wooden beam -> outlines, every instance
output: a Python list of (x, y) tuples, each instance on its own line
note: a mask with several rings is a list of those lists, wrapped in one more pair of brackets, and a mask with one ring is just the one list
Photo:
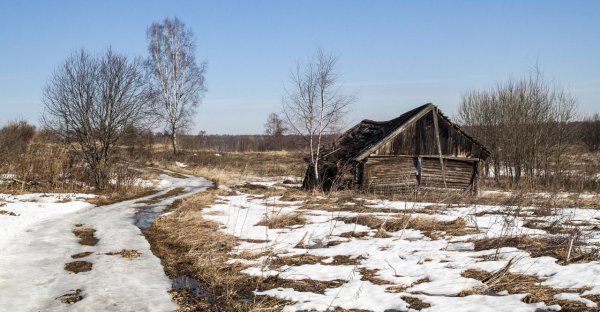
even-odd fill
[(437, 107), (434, 106), (433, 111), (432, 109), (434, 123), (434, 127), (435, 135), (437, 143), (438, 150), (440, 163), (441, 167), (444, 186), (447, 189), (446, 177), (445, 174), (443, 158), (441, 147), (441, 144), (439, 135), (439, 131)]

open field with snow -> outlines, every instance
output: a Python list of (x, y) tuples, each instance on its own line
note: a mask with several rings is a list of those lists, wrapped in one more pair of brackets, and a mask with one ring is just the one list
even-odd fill
[(254, 291), (254, 295), (274, 297), (285, 302), (283, 311), (346, 309), (374, 311), (597, 311), (600, 300), (600, 210), (499, 205), (464, 205), (364, 199), (346, 196), (307, 196), (296, 191), (286, 192), (286, 185), (262, 181), (217, 197), (215, 203), (202, 210), (202, 217), (218, 223), (222, 234), (235, 237), (236, 242), (228, 255), (227, 263), (240, 269), (240, 273), (251, 276), (264, 283)]
[[(212, 184), (204, 179), (176, 173), (162, 175), (155, 169), (157, 193), (104, 206), (94, 206), (89, 202), (98, 202), (97, 195), (75, 194), (48, 194), (0, 195), (0, 293), (0, 310), (21, 311), (259, 311), (600, 311), (600, 222), (599, 195), (594, 193), (519, 193), (490, 190), (478, 198), (453, 194), (424, 196), (415, 201), (400, 199), (382, 199), (377, 196), (348, 192), (325, 194), (298, 190), (300, 178), (292, 176), (269, 177), (229, 176), (227, 172), (214, 171), (221, 179), (234, 181), (204, 192)], [(190, 173), (188, 163), (175, 163), (182, 173)]]

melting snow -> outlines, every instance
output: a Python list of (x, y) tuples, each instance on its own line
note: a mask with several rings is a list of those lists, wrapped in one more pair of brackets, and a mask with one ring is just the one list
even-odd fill
[[(83, 194), (44, 194), (10, 195), (0, 194), (0, 199), (6, 202), (1, 210), (13, 212), (19, 216), (0, 215), (0, 293), (0, 311), (170, 311), (178, 308), (167, 292), (172, 284), (164, 273), (159, 259), (152, 254), (149, 244), (134, 223), (135, 209), (144, 205), (138, 202), (156, 195), (104, 206), (96, 207), (81, 200), (92, 196)], [(208, 181), (200, 178), (178, 179), (162, 175), (158, 194), (162, 194), (175, 187), (184, 187), (186, 193), (180, 196), (184, 196), (203, 190), (212, 184)], [(73, 261), (71, 255), (85, 251), (94, 252), (89, 256), (79, 259), (94, 264), (91, 271), (74, 274), (64, 270), (64, 264)], [(79, 224), (96, 230), (94, 236), (100, 240), (95, 246), (81, 246), (72, 231)], [(83, 300), (70, 305), (65, 304), (56, 298), (76, 289), (82, 289)], [(134, 249), (141, 253), (140, 258), (130, 259), (105, 254), (123, 249)], [(162, 200), (157, 206), (170, 204), (175, 198)]]

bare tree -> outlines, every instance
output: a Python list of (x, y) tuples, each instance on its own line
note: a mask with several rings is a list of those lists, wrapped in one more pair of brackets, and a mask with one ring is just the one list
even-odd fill
[(115, 53), (109, 48), (103, 55), (93, 56), (84, 50), (74, 53), (60, 66), (53, 72), (44, 90), (43, 101), (45, 108), (43, 119), (45, 127), (68, 143), (83, 156), (91, 171), (96, 189), (106, 189), (113, 160), (113, 152), (115, 145), (127, 129), (138, 125), (145, 117), (147, 97), (142, 69), (142, 62), (138, 60), (129, 60), (126, 56)]
[(338, 82), (337, 57), (318, 49), (315, 55), (305, 63), (298, 63), (291, 75), (290, 85), (285, 91), (283, 102), (283, 111), (292, 131), (303, 136), (308, 142), (310, 150), (310, 165), (314, 170), (314, 177), (316, 184), (320, 184), (319, 163), (323, 146), (323, 136), (337, 131), (344, 116), (348, 112), (349, 105), (353, 103), (354, 98), (343, 94), (341, 87)]
[(575, 117), (576, 99), (558, 85), (545, 80), (538, 66), (535, 66), (527, 78), (519, 79), (510, 79), (487, 90), (471, 90), (465, 94), (459, 107), (460, 120), (474, 131), (492, 153), (487, 165), (491, 164), (497, 182), (501, 174), (508, 176), (511, 182), (519, 183), (523, 175), (529, 177), (532, 182), (540, 179), (547, 184), (559, 177), (563, 171), (563, 160), (572, 127), (567, 126)]
[(278, 114), (272, 112), (268, 117), (267, 121), (264, 126), (265, 128), (265, 133), (271, 137), (271, 144), (273, 149), (278, 148), (276, 149), (283, 150), (283, 139), (285, 134), (288, 130), (284, 120), (280, 118)]
[(150, 78), (153, 97), (154, 111), (167, 128), (171, 137), (173, 152), (177, 154), (177, 133), (191, 123), (191, 119), (206, 89), (205, 82), (206, 62), (197, 65), (195, 58), (195, 44), (192, 30), (176, 17), (172, 19), (167, 18), (161, 23), (154, 22), (147, 31), (149, 43), (149, 57), (147, 61), (147, 68)]

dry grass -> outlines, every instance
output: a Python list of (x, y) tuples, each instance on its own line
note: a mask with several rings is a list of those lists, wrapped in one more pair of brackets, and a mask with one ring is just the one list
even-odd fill
[(410, 308), (416, 310), (420, 310), (425, 309), (430, 307), (431, 305), (419, 299), (419, 298), (407, 296), (401, 296), (401, 299), (407, 303), (408, 303)]
[(270, 268), (279, 268), (283, 266), (296, 266), (312, 264), (331, 265), (357, 265), (365, 258), (358, 256), (360, 257), (353, 257), (345, 255), (337, 255), (333, 257), (333, 261), (329, 262), (322, 262), (329, 257), (327, 257), (308, 254), (302, 254), (304, 255), (284, 256), (274, 257), (270, 259)]
[(568, 222), (558, 219), (552, 222), (546, 222), (541, 220), (531, 219), (524, 222), (522, 226), (533, 229), (538, 229), (543, 230), (550, 234), (561, 234), (576, 235), (580, 233), (579, 229), (575, 226), (569, 226)]
[(94, 236), (95, 229), (87, 227), (84, 227), (80, 225), (81, 226), (76, 226), (72, 231), (74, 235), (80, 239), (78, 244), (89, 246), (95, 246), (99, 240), (95, 237)]
[(125, 190), (107, 191), (100, 194), (96, 197), (87, 201), (97, 206), (101, 206), (108, 205), (123, 201), (130, 200), (151, 195), (157, 192), (154, 188), (145, 187), (133, 186)]
[(419, 230), (426, 236), (432, 239), (437, 239), (445, 235), (456, 236), (478, 233), (475, 229), (468, 229), (465, 220), (461, 218), (451, 221), (442, 221), (431, 218), (417, 218), (408, 216), (398, 217), (392, 217), (385, 219), (371, 215), (361, 214), (354, 217), (345, 217), (335, 218), (337, 220), (352, 224), (353, 223), (363, 225), (371, 228), (377, 230), (376, 236), (381, 237), (388, 237), (387, 232), (397, 232), (408, 228)]
[(391, 284), (391, 282), (378, 278), (376, 275), (379, 270), (377, 269), (359, 268), (359, 272), (361, 276), (361, 280), (370, 282), (373, 284), (378, 285), (382, 285)]
[(340, 287), (347, 282), (343, 280), (321, 281), (309, 279), (295, 280), (282, 279), (277, 276), (271, 276), (261, 281), (261, 282), (258, 286), (258, 290), (264, 291), (280, 287), (285, 288), (291, 288), (297, 291), (302, 292), (311, 292), (320, 294), (324, 294), (328, 288), (336, 288)]
[(268, 297), (259, 297), (254, 295), (253, 291), (261, 286), (263, 280), (239, 272), (246, 267), (239, 264), (226, 264), (232, 249), (237, 243), (235, 237), (219, 232), (219, 224), (202, 218), (202, 209), (215, 203), (216, 196), (226, 194), (220, 190), (212, 189), (205, 192), (196, 194), (188, 198), (176, 209), (169, 215), (158, 219), (145, 234), (151, 244), (153, 253), (160, 257), (164, 268), (167, 275), (172, 278), (185, 275), (194, 278), (202, 287), (206, 293), (206, 297), (196, 298), (188, 292), (182, 291), (172, 292), (174, 300), (181, 306), (180, 311), (250, 311), (260, 309), (264, 311), (278, 311), (286, 301), (276, 299)]
[[(489, 238), (478, 239), (473, 241), (475, 251), (483, 250), (498, 249), (504, 247), (514, 247), (529, 252), (532, 257), (536, 257), (547, 256), (556, 258), (558, 264), (567, 264), (567, 258), (570, 241), (570, 237), (554, 236), (535, 237), (531, 236), (515, 236), (511, 237)], [(589, 262), (591, 261), (600, 260), (600, 253), (596, 250), (585, 251), (578, 247), (577, 241), (575, 241), (571, 253), (570, 258), (568, 263)], [(497, 259), (498, 254), (495, 255)]]
[(306, 219), (298, 213), (287, 213), (285, 214), (281, 214), (272, 216), (268, 218), (262, 220), (255, 226), (265, 226), (272, 229), (282, 228), (294, 226), (299, 225), (303, 225), (306, 223)]
[(14, 216), (18, 216), (18, 214), (14, 214), (16, 213), (10, 211), (0, 210), (0, 215)]
[[(542, 285), (542, 280), (536, 277), (527, 275), (511, 273), (504, 269), (502, 269), (497, 272), (492, 273), (478, 270), (468, 270), (461, 273), (461, 277), (472, 278), (483, 282), (484, 286), (464, 291), (458, 295), (463, 296), (487, 294), (494, 294), (499, 292), (506, 291), (510, 294), (528, 294), (521, 301), (528, 303), (544, 302), (547, 305), (559, 304), (562, 308), (561, 311), (580, 311), (584, 312), (591, 311), (598, 311), (598, 308), (588, 308), (580, 302), (554, 299), (555, 295), (561, 293), (581, 293), (586, 289), (558, 289)], [(600, 298), (595, 297), (591, 297), (590, 300), (600, 304)]]
[(93, 270), (92, 269), (93, 264), (89, 262), (85, 261), (73, 261), (75, 262), (70, 262), (65, 264), (64, 269), (71, 272), (75, 274), (82, 272), (85, 272)]
[(82, 252), (75, 254), (71, 255), (71, 258), (76, 259), (83, 258), (88, 256), (94, 253), (92, 252)]
[(138, 258), (141, 254), (141, 253), (136, 250), (130, 250), (124, 249), (118, 252), (109, 252), (105, 254), (108, 255), (119, 255), (123, 257), (123, 258), (132, 259)]
[(76, 290), (72, 290), (68, 293), (58, 297), (54, 299), (56, 300), (60, 300), (62, 303), (67, 304), (72, 304), (77, 302), (83, 299), (83, 296), (81, 295), (82, 291), (81, 289), (74, 289)]

